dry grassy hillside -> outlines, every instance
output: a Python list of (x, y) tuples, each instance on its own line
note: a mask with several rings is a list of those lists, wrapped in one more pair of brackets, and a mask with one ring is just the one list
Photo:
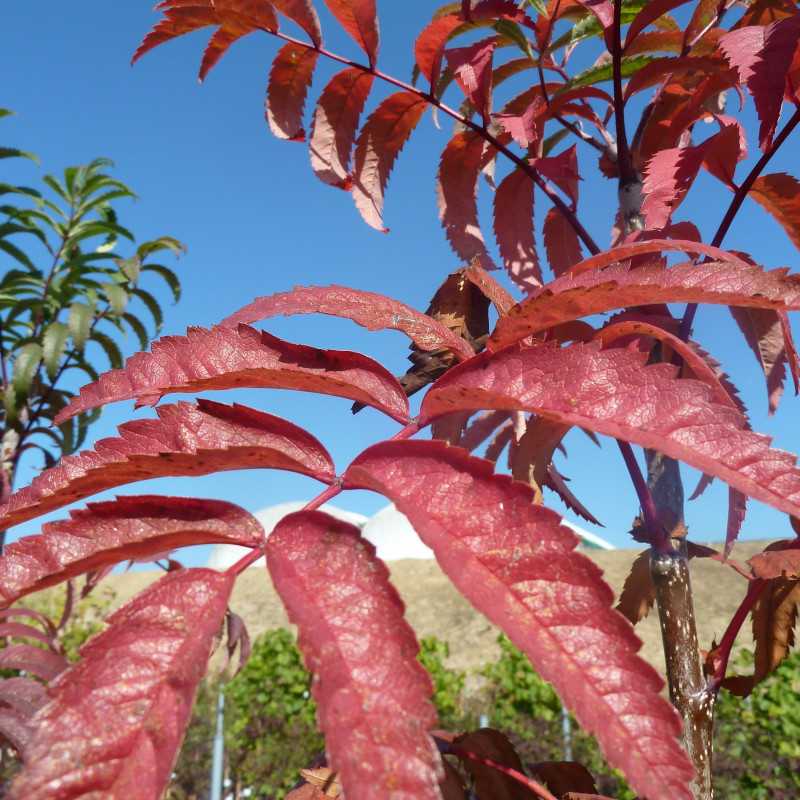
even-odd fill
[[(434, 635), (450, 643), (452, 666), (463, 668), (475, 667), (495, 658), (497, 631), (454, 590), (434, 561), (404, 560), (390, 563), (393, 581), (407, 605), (407, 616), (420, 637)], [(733, 611), (744, 594), (745, 580), (730, 569), (707, 559), (694, 559), (691, 566), (701, 647), (708, 648), (713, 638), (719, 639)], [(252, 567), (238, 582), (233, 595), (232, 608), (245, 619), (253, 637), (269, 629), (288, 625), (284, 610), (264, 570)], [(587, 554), (597, 562), (616, 593), (620, 591), (637, 550), (608, 551), (586, 550)], [(663, 671), (657, 615), (653, 614), (636, 627), (644, 643), (643, 655), (659, 670)], [(117, 604), (126, 600), (154, 579), (157, 573), (139, 572), (112, 576), (108, 580), (117, 594)], [(746, 542), (736, 545), (733, 556), (742, 561), (764, 548), (765, 542)], [(749, 631), (743, 631), (740, 642), (749, 646)]]

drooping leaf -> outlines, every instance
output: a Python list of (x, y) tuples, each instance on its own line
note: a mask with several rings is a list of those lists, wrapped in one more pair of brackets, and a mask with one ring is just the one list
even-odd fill
[(413, 631), (403, 618), (404, 605), (390, 583), (387, 567), (376, 557), (374, 547), (360, 536), (358, 528), (317, 511), (303, 511), (285, 517), (270, 535), (266, 547), (268, 569), (291, 621), (299, 627), (298, 643), (314, 679), (312, 691), (319, 708), (318, 717), (333, 769), (339, 772), (346, 797), (363, 800), (403, 796), (439, 800), (438, 782), (442, 776), (438, 753), (428, 732), (436, 725), (436, 715), (430, 700), (432, 689), (430, 678), (416, 659), (418, 645)]
[(578, 169), (577, 152), (575, 144), (555, 156), (537, 158), (530, 161), (533, 167), (542, 175), (556, 184), (570, 199), (573, 209), (577, 206), (578, 198), (578, 185), (580, 178)]
[(314, 112), (309, 146), (312, 169), (323, 182), (344, 189), (351, 189), (352, 181), (350, 171), (351, 152), (356, 135), (359, 120), (374, 80), (374, 75), (355, 68), (347, 68), (332, 78), (323, 91)]
[(0, 558), (0, 595), (4, 603), (11, 603), (25, 595), (62, 582), (72, 577), (130, 559), (156, 558), (160, 554), (180, 547), (204, 544), (231, 544), (257, 547), (263, 542), (264, 530), (252, 515), (235, 505), (219, 501), (157, 496), (119, 497), (114, 502), (92, 503), (84, 510), (70, 511), (70, 519), (45, 524), (40, 535), (24, 537), (7, 546)]
[(280, 315), (286, 316), (310, 313), (321, 313), (349, 319), (370, 330), (394, 329), (405, 333), (419, 349), (430, 351), (446, 348), (452, 351), (460, 359), (470, 358), (474, 352), (467, 342), (446, 326), (429, 315), (423, 314), (400, 302), (380, 294), (337, 286), (324, 287), (297, 287), (290, 292), (280, 293), (258, 298), (223, 321), (222, 325), (235, 326), (241, 323), (250, 323)]
[(360, 133), (355, 147), (352, 193), (357, 208), (366, 222), (377, 230), (384, 231), (383, 218), (384, 193), (392, 168), (402, 148), (419, 121), (427, 106), (426, 101), (413, 93), (402, 91), (389, 96), (370, 115)]
[(779, 578), (800, 578), (800, 539), (775, 542), (762, 552), (751, 557), (748, 562), (752, 569), (754, 575), (758, 578), (768, 579)]
[(800, 251), (800, 182), (794, 177), (785, 173), (776, 173), (760, 176), (755, 180), (748, 195), (761, 205), (783, 228), (796, 248)]
[(270, 73), (267, 93), (266, 118), (272, 133), (278, 138), (293, 141), (304, 141), (303, 113), (308, 90), (311, 84), (318, 56), (317, 51), (288, 42), (276, 55)]
[[(575, 344), (562, 349), (548, 345), (515, 345), (495, 353), (483, 353), (454, 368), (430, 389), (421, 407), (420, 424), (425, 424), (440, 414), (461, 410), (495, 409), (528, 411), (656, 450), (721, 479), (740, 492), (795, 516), (800, 510), (800, 472), (791, 453), (770, 449), (768, 438), (750, 431), (738, 410), (715, 403), (711, 389), (696, 380), (676, 379), (676, 368), (665, 363), (645, 366), (646, 354), (629, 349), (613, 348), (603, 351), (595, 344)], [(511, 384), (507, 381), (508, 370), (520, 377)]]
[(408, 417), (408, 402), (393, 376), (376, 362), (363, 355), (347, 351), (324, 350), (291, 343), (245, 325), (234, 328), (218, 326), (211, 329), (190, 328), (185, 337), (173, 336), (163, 338), (153, 343), (150, 353), (139, 353), (130, 358), (123, 369), (106, 373), (97, 381), (82, 388), (79, 396), (73, 399), (57, 417), (57, 424), (76, 414), (113, 402), (134, 398), (138, 405), (155, 405), (164, 395), (175, 392), (192, 392), (239, 387), (295, 389), (348, 398), (377, 408), (402, 421)]
[(311, 0), (268, 0), (276, 9), (294, 22), (305, 31), (315, 46), (319, 47), (322, 43), (322, 37), (318, 15)]
[(485, 160), (486, 142), (477, 132), (467, 131), (458, 133), (450, 140), (441, 157), (437, 182), (437, 194), (440, 219), (452, 248), (461, 259), (468, 262), (477, 259), (483, 268), (494, 269), (494, 264), (487, 250), (478, 219), (477, 197), (478, 179)]
[(578, 540), (553, 511), (532, 504), (532, 490), (506, 476), (492, 474), (490, 465), (455, 448), (431, 441), (382, 442), (361, 454), (345, 473), (345, 486), (375, 490), (391, 499), (435, 554), (441, 567), (468, 600), (509, 635), (513, 642), (528, 655), (540, 676), (553, 684), (585, 729), (596, 735), (610, 763), (624, 771), (634, 789), (645, 795), (690, 798), (687, 786), (692, 771), (675, 738), (681, 728), (673, 708), (658, 694), (662, 684), (656, 672), (635, 654), (641, 645), (626, 621), (611, 608), (613, 595), (594, 563), (574, 550)]
[(537, 254), (534, 230), (534, 184), (530, 177), (521, 168), (517, 168), (503, 179), (496, 191), (494, 201), (494, 230), (505, 267), (510, 277), (524, 292), (542, 285), (542, 276)]
[(8, 800), (37, 797), (42, 800), (93, 795), (114, 798), (160, 799), (171, 774), (191, 711), (196, 689), (204, 673), (213, 641), (222, 623), (234, 577), (202, 568), (171, 572), (109, 617), (109, 627), (81, 648), (81, 659), (50, 687), (51, 700), (38, 714), (35, 735), (28, 746), (26, 766), (11, 787)]
[(772, 309), (781, 311), (800, 310), (800, 279), (783, 268), (767, 271), (743, 261), (711, 261), (701, 264), (686, 262), (669, 268), (657, 263), (632, 269), (624, 264), (616, 264), (603, 269), (588, 270), (577, 275), (564, 275), (538, 290), (499, 320), (487, 346), (491, 349), (497, 349), (539, 331), (569, 320), (628, 306), (675, 302), (702, 303)]
[(471, 104), (480, 114), (485, 124), (488, 123), (491, 107), (492, 96), (493, 56), (497, 42), (496, 37), (490, 37), (460, 48), (455, 48), (445, 51), (448, 66), (459, 86)]
[(379, 34), (375, 0), (324, 0), (327, 6), (347, 32), (368, 55), (370, 67), (376, 64), (379, 47)]
[(568, 220), (556, 207), (549, 209), (545, 218), (543, 231), (544, 241), (549, 263), (554, 275), (558, 277), (570, 271), (582, 258), (581, 246), (576, 232)]
[(53, 680), (67, 667), (68, 663), (63, 655), (28, 644), (14, 644), (0, 649), (0, 668), (21, 670), (47, 681)]
[(28, 486), (14, 493), (6, 504), (0, 507), (0, 523), (5, 528), (101, 491), (141, 480), (163, 476), (202, 475), (224, 470), (278, 468), (304, 474), (326, 483), (333, 480), (335, 472), (330, 456), (318, 441), (299, 427), (277, 417), (239, 405), (229, 406), (201, 399), (196, 406), (186, 402), (157, 408), (158, 419), (137, 420), (120, 426), (119, 437), (100, 440), (93, 450), (63, 458), (56, 466), (41, 473)]

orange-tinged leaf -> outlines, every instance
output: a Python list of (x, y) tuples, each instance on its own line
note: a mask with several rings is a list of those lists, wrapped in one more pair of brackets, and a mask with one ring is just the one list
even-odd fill
[(425, 27), (415, 41), (415, 57), (416, 63), (421, 72), (434, 87), (439, 79), (446, 44), (453, 32), (464, 24), (464, 20), (458, 15), (449, 14), (433, 20)]
[(359, 120), (374, 80), (374, 75), (355, 68), (347, 68), (332, 78), (323, 91), (314, 112), (309, 146), (312, 169), (323, 182), (344, 189), (351, 188), (352, 180), (350, 174), (351, 153), (355, 139)]
[(185, 336), (167, 336), (153, 343), (150, 353), (138, 353), (128, 360), (124, 368), (106, 373), (97, 381), (82, 388), (79, 394), (60, 413), (57, 423), (92, 408), (127, 399), (135, 399), (138, 405), (155, 405), (165, 394), (234, 388), (281, 388), (313, 392), (347, 398), (378, 408), (398, 420), (405, 421), (408, 416), (407, 400), (395, 378), (379, 364), (366, 356), (348, 351), (324, 350), (291, 343), (245, 325), (234, 328), (218, 326), (211, 329), (190, 328)]
[(87, 509), (70, 511), (70, 519), (45, 524), (40, 535), (24, 537), (7, 546), (0, 558), (0, 594), (3, 603), (11, 603), (23, 596), (87, 572), (130, 559), (156, 558), (160, 554), (180, 547), (204, 544), (231, 544), (257, 547), (263, 542), (264, 530), (252, 515), (235, 505), (219, 501), (157, 496), (118, 497), (116, 501), (89, 504)]
[(650, 550), (648, 549), (638, 555), (634, 560), (629, 573), (626, 579), (616, 607), (634, 626), (642, 619), (647, 617), (656, 600), (656, 591), (650, 574)]
[(645, 795), (690, 798), (687, 783), (693, 771), (675, 739), (681, 727), (674, 709), (659, 694), (662, 683), (655, 670), (635, 655), (641, 645), (627, 622), (610, 607), (614, 596), (595, 564), (575, 550), (578, 538), (561, 524), (558, 514), (532, 503), (532, 490), (506, 476), (493, 474), (490, 464), (457, 448), (431, 441), (384, 442), (366, 450), (349, 467), (344, 478), (346, 487), (374, 490), (388, 497), (407, 517), (459, 591), (528, 655), (540, 676), (553, 684), (585, 729), (596, 735), (610, 763), (624, 771), (634, 789)]
[(379, 48), (379, 34), (375, 0), (324, 0), (327, 6), (350, 36), (359, 44), (368, 56), (370, 65), (374, 66), (376, 62)]
[(497, 313), (501, 316), (508, 312), (515, 303), (513, 296), (485, 270), (481, 267), (479, 263), (475, 262), (465, 269), (466, 276), (494, 306)]
[(270, 129), (276, 137), (291, 141), (304, 141), (303, 113), (308, 90), (311, 84), (318, 56), (317, 51), (291, 43), (282, 47), (274, 59), (269, 78), (265, 115)]
[(206, 27), (220, 24), (218, 15), (209, 0), (198, 0), (195, 4), (185, 7), (165, 7), (164, 18), (157, 23), (148, 33), (139, 45), (132, 58), (133, 64), (149, 51), (166, 42), (178, 37)]
[(531, 179), (521, 168), (517, 168), (504, 178), (496, 190), (494, 201), (494, 229), (501, 255), (508, 273), (512, 280), (525, 291), (542, 285), (542, 277), (536, 248), (533, 217), (534, 211), (534, 185)]
[(659, 18), (687, 2), (687, 0), (653, 0), (646, 4), (633, 20), (629, 27), (626, 35), (623, 49), (626, 50), (629, 46), (644, 29), (658, 20)]
[(384, 194), (392, 168), (402, 148), (422, 116), (427, 106), (426, 101), (414, 93), (402, 91), (389, 96), (370, 115), (360, 133), (355, 147), (352, 193), (357, 208), (368, 225), (384, 232), (383, 217)]
[(299, 627), (298, 644), (314, 677), (312, 692), (318, 705), (318, 722), (325, 736), (331, 767), (338, 772), (345, 794), (352, 800), (375, 800), (401, 797), (440, 800), (438, 784), (443, 775), (438, 753), (429, 732), (436, 726), (436, 714), (431, 702), (432, 682), (416, 658), (419, 648), (413, 631), (403, 617), (404, 605), (391, 584), (387, 567), (376, 557), (373, 545), (362, 538), (358, 528), (317, 511), (303, 511), (284, 517), (267, 540), (266, 549), (268, 569), (291, 621)]
[(12, 784), (8, 800), (41, 800), (85, 796), (159, 800), (169, 780), (191, 712), (196, 689), (204, 673), (215, 635), (222, 624), (234, 578), (204, 568), (171, 572), (109, 617), (109, 627), (81, 648), (81, 660), (50, 685), (50, 701), (37, 715), (35, 733), (27, 748), (27, 765)]
[(558, 277), (570, 271), (582, 258), (582, 250), (577, 234), (571, 224), (556, 207), (549, 209), (545, 218), (543, 231), (544, 241), (549, 263), (554, 275)]
[(56, 466), (42, 472), (26, 487), (14, 493), (6, 504), (0, 507), (0, 523), (5, 528), (106, 489), (160, 476), (203, 475), (225, 470), (278, 468), (298, 472), (328, 483), (335, 478), (335, 470), (329, 454), (317, 440), (300, 428), (280, 418), (239, 405), (229, 406), (202, 399), (195, 405), (186, 402), (157, 408), (158, 419), (138, 420), (119, 426), (119, 437), (99, 440), (93, 449), (63, 458)]
[(322, 37), (318, 15), (311, 0), (268, 0), (276, 9), (303, 29), (315, 45), (319, 47), (322, 42)]
[(762, 552), (749, 559), (749, 563), (755, 576), (759, 578), (769, 579), (778, 578), (800, 578), (800, 539), (775, 542)]
[(760, 176), (755, 180), (748, 195), (761, 205), (783, 228), (796, 248), (800, 251), (800, 182), (794, 177), (785, 173), (776, 173)]

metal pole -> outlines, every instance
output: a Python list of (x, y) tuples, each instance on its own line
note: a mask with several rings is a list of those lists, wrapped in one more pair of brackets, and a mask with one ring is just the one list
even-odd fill
[(222, 800), (224, 772), (224, 693), (221, 689), (218, 694), (216, 718), (216, 729), (213, 744), (213, 756), (209, 800)]
[(568, 712), (562, 703), (561, 709), (562, 715), (562, 732), (564, 751), (564, 761), (572, 761), (572, 737), (571, 720)]

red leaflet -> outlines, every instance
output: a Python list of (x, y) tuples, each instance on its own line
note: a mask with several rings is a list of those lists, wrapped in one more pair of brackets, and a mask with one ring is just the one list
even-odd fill
[(717, 14), (725, 8), (724, 0), (699, 0), (693, 12), (685, 31), (681, 36), (682, 42), (682, 48), (688, 49), (705, 30), (714, 19)]
[[(714, 402), (710, 388), (695, 380), (676, 379), (676, 368), (665, 363), (645, 367), (646, 355), (631, 349), (600, 350), (596, 344), (575, 344), (562, 349), (546, 345), (528, 346), (516, 345), (495, 353), (483, 353), (449, 371), (433, 385), (422, 404), (419, 423), (426, 424), (440, 414), (469, 409), (524, 410), (663, 452), (725, 482), (743, 493), (795, 516), (800, 512), (800, 472), (791, 453), (770, 449), (768, 438), (748, 430), (740, 412)], [(508, 374), (520, 376), (510, 384)]]
[(100, 439), (93, 450), (63, 458), (56, 466), (39, 474), (29, 486), (17, 491), (0, 510), (0, 523), (4, 529), (103, 490), (154, 477), (189, 475), (203, 475), (225, 470), (277, 468), (297, 472), (327, 483), (335, 478), (335, 470), (329, 454), (317, 440), (299, 427), (277, 417), (239, 405), (229, 406), (201, 399), (196, 406), (188, 403), (160, 406), (156, 411), (159, 418), (133, 421), (119, 427), (119, 438)]
[(415, 94), (403, 91), (388, 96), (371, 114), (363, 127), (356, 143), (352, 191), (355, 204), (367, 224), (381, 231), (386, 231), (383, 224), (384, 193), (392, 168), (402, 148), (419, 121), (427, 106), (426, 101)]
[(68, 665), (67, 660), (61, 655), (50, 650), (45, 650), (34, 645), (22, 644), (16, 644), (0, 649), (0, 669), (14, 669), (23, 670), (46, 681), (50, 681), (56, 678)]
[(502, 258), (509, 276), (524, 292), (542, 285), (542, 276), (536, 248), (533, 217), (534, 211), (534, 185), (529, 175), (519, 167), (504, 178), (496, 190), (494, 201), (494, 229)]
[(492, 65), (493, 55), (497, 42), (496, 37), (490, 37), (461, 48), (446, 50), (445, 55), (450, 69), (453, 73), (458, 84), (474, 108), (480, 113), (484, 123), (488, 124), (492, 98)]
[(642, 214), (646, 217), (647, 228), (664, 228), (669, 222), (672, 214), (688, 192), (703, 163), (706, 143), (693, 147), (682, 147), (663, 150), (654, 156), (646, 166), (643, 187), (645, 197), (642, 207)]
[[(492, 114), (493, 117), (520, 146), (526, 149), (537, 143), (539, 134), (536, 124), (536, 120), (545, 109), (545, 102), (540, 98), (536, 98), (526, 109), (522, 114), (504, 113)], [(527, 59), (523, 59), (526, 63), (530, 63)]]
[(0, 681), (0, 701), (25, 718), (29, 717), (45, 704), (47, 697), (46, 689), (43, 684), (30, 678), (12, 677)]
[[(631, 77), (625, 88), (623, 97), (625, 103), (635, 94), (649, 87), (663, 83), (666, 77), (673, 81), (682, 73), (699, 71), (712, 72), (720, 68), (720, 59), (691, 57), (684, 57), (672, 58), (666, 57), (657, 59), (648, 63)], [(647, 5), (645, 10), (651, 7)]]
[(546, 680), (552, 682), (585, 729), (595, 733), (610, 762), (624, 771), (635, 791), (654, 797), (690, 798), (686, 785), (692, 772), (675, 739), (680, 728), (674, 709), (659, 694), (662, 683), (654, 669), (635, 655), (641, 644), (628, 624), (611, 607), (614, 595), (604, 582), (599, 569), (586, 557), (573, 551), (578, 541), (573, 533), (560, 525), (559, 515), (533, 503), (531, 489), (504, 476), (492, 474), (490, 465), (457, 449), (430, 440), (380, 443), (361, 454), (346, 471), (345, 485), (378, 491), (392, 500), (435, 553), (441, 567), (467, 599), (499, 627), (529, 656), (537, 671)]
[(425, 27), (416, 40), (415, 45), (415, 60), (420, 71), (428, 80), (433, 88), (437, 85), (441, 69), (442, 61), (446, 45), (454, 31), (464, 24), (464, 20), (460, 16), (452, 14), (444, 16), (434, 20)]
[(322, 41), (319, 18), (311, 0), (268, 0), (272, 5), (280, 12), (300, 26), (308, 35), (314, 44), (319, 47)]
[(374, 67), (377, 59), (379, 44), (379, 34), (375, 0), (324, 0), (327, 6), (347, 32), (362, 48), (368, 56), (370, 65)]
[(738, 121), (732, 118), (725, 118), (719, 117), (720, 124), (725, 123), (718, 134), (713, 137), (713, 144), (707, 147), (704, 153), (703, 166), (719, 180), (727, 185), (731, 190), (735, 191), (734, 175), (737, 164), (747, 157), (747, 147), (746, 134)]
[(486, 298), (488, 298), (500, 316), (504, 315), (516, 304), (512, 295), (485, 270), (477, 264), (470, 265), (465, 272), (467, 279), (476, 286)]
[(509, 416), (508, 412), (496, 411), (484, 412), (475, 417), (472, 423), (467, 427), (462, 435), (459, 446), (471, 452), (478, 448), (497, 428), (508, 420)]
[(197, 686), (204, 673), (215, 634), (220, 630), (234, 578), (202, 568), (170, 573), (109, 617), (109, 627), (82, 647), (81, 660), (50, 687), (51, 700), (38, 714), (35, 734), (28, 747), (26, 766), (12, 785), (8, 800), (49, 799), (94, 795), (112, 798), (160, 799), (169, 779), (190, 715)]
[(399, 330), (407, 335), (420, 350), (433, 351), (444, 348), (452, 351), (461, 360), (471, 357), (474, 352), (467, 342), (439, 321), (400, 302), (380, 294), (337, 286), (325, 287), (297, 287), (291, 291), (258, 298), (226, 319), (220, 324), (233, 327), (241, 323), (249, 323), (280, 315), (286, 316), (311, 313), (321, 313), (349, 319), (371, 331), (389, 329)]
[(462, 259), (468, 262), (477, 258), (481, 266), (488, 269), (495, 269), (494, 264), (487, 250), (478, 219), (477, 198), (478, 178), (482, 167), (486, 161), (486, 142), (477, 132), (459, 132), (450, 140), (441, 157), (437, 183), (437, 194), (440, 219), (454, 251)]
[(17, 752), (22, 759), (26, 758), (26, 749), (33, 735), (33, 731), (29, 723), (24, 717), (16, 711), (10, 708), (0, 708), (0, 737), (5, 738)]
[(574, 145), (556, 156), (531, 159), (531, 163), (540, 174), (552, 181), (571, 199), (573, 209), (577, 206), (578, 198), (578, 183), (581, 179), (579, 175), (576, 146)]
[(138, 405), (155, 405), (164, 395), (175, 392), (183, 393), (232, 388), (281, 388), (312, 392), (348, 398), (377, 408), (403, 422), (408, 416), (407, 400), (395, 378), (376, 362), (363, 355), (347, 351), (326, 350), (290, 343), (245, 325), (239, 325), (236, 329), (217, 326), (211, 329), (189, 328), (186, 337), (173, 336), (165, 337), (152, 344), (150, 353), (138, 353), (128, 360), (124, 369), (111, 371), (81, 389), (80, 395), (72, 400), (57, 417), (58, 423), (86, 410), (126, 399), (135, 399)]
[(404, 605), (390, 582), (387, 568), (375, 555), (374, 546), (362, 539), (357, 528), (317, 511), (303, 511), (284, 518), (270, 535), (266, 548), (269, 572), (291, 620), (299, 629), (298, 643), (309, 669), (314, 673), (313, 693), (319, 707), (318, 717), (333, 769), (340, 772), (343, 789), (354, 800), (395, 797), (439, 799), (438, 782), (442, 776), (439, 756), (428, 732), (436, 726), (436, 714), (430, 701), (432, 690), (431, 680), (416, 659), (419, 648), (413, 631), (403, 617)]
[(748, 562), (752, 569), (753, 573), (756, 577), (765, 579), (782, 578), (800, 578), (800, 538), (773, 543), (770, 548), (750, 558)]
[(269, 78), (266, 107), (266, 118), (272, 132), (276, 137), (292, 141), (304, 141), (303, 113), (308, 90), (311, 84), (318, 56), (315, 50), (289, 43), (280, 50), (274, 59)]
[(651, 0), (636, 16), (628, 29), (623, 49), (627, 49), (636, 37), (647, 27), (659, 18), (687, 2), (687, 0)]
[(196, 4), (188, 7), (172, 7), (166, 4), (160, 4), (157, 8), (164, 11), (164, 16), (147, 34), (139, 45), (132, 58), (133, 64), (148, 52), (158, 46), (170, 40), (202, 28), (219, 24), (218, 15), (211, 4), (211, 0), (197, 0)]
[(775, 173), (760, 176), (755, 180), (749, 193), (750, 197), (758, 202), (766, 211), (770, 213), (783, 228), (796, 248), (800, 249), (800, 182), (793, 176), (783, 173)]
[(767, 271), (745, 262), (711, 262), (696, 264), (689, 262), (667, 268), (658, 264), (631, 269), (622, 264), (574, 275), (565, 275), (547, 284), (500, 319), (488, 343), (489, 349), (497, 349), (539, 331), (568, 320), (627, 306), (675, 302), (722, 304), (781, 310), (800, 310), (800, 279), (783, 268)]
[(544, 241), (549, 263), (554, 275), (558, 277), (570, 271), (582, 259), (582, 252), (580, 242), (574, 229), (568, 220), (556, 207), (549, 210), (545, 218), (543, 230)]
[(800, 36), (800, 13), (791, 17), (776, 21), (766, 26), (754, 25), (740, 28), (723, 36), (719, 43), (720, 48), (732, 66), (737, 69), (740, 82), (745, 84), (753, 97), (760, 121), (759, 142), (763, 151), (771, 145), (780, 113), (786, 80)]
[(84, 573), (129, 559), (155, 558), (159, 554), (186, 546), (221, 543), (258, 547), (264, 540), (264, 530), (252, 515), (235, 505), (218, 501), (171, 497), (140, 496), (119, 498), (112, 502), (89, 504), (87, 509), (70, 511), (70, 519), (44, 524), (41, 535), (25, 537), (7, 546), (0, 560), (0, 595), (5, 603), (11, 603), (23, 596)]
[(330, 185), (349, 190), (353, 184), (349, 171), (352, 147), (355, 140), (359, 120), (374, 80), (374, 75), (355, 68), (347, 68), (335, 76), (323, 90), (314, 112), (309, 146), (312, 169), (321, 180)]

